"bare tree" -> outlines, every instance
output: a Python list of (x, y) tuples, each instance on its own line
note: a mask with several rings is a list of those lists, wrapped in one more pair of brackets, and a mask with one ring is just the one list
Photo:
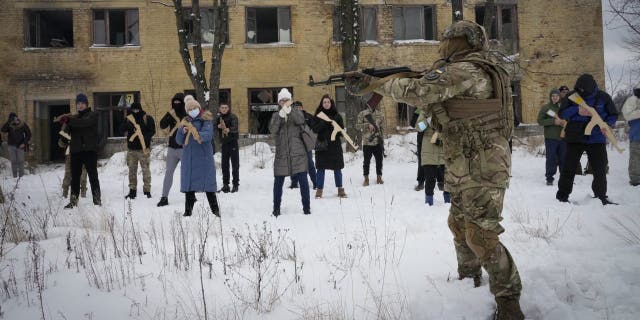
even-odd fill
[(193, 32), (192, 36), (193, 44), (193, 59), (189, 50), (188, 38), (185, 20), (185, 9), (181, 0), (173, 0), (174, 11), (176, 19), (176, 25), (179, 42), (179, 50), (185, 69), (192, 83), (195, 90), (196, 98), (207, 109), (213, 112), (217, 111), (219, 104), (219, 90), (221, 71), (222, 58), (226, 43), (228, 31), (228, 5), (227, 0), (212, 0), (212, 6), (214, 21), (213, 31), (214, 37), (212, 46), (211, 69), (209, 76), (209, 83), (207, 83), (207, 78), (205, 72), (205, 63), (202, 52), (201, 15), (200, 0), (191, 0), (192, 6), (190, 12), (190, 16), (193, 23)]
[(610, 12), (616, 17), (620, 18), (622, 24), (629, 33), (629, 36), (625, 37), (625, 42), (630, 50), (632, 50), (635, 55), (635, 60), (640, 62), (640, 1), (636, 0), (608, 0)]

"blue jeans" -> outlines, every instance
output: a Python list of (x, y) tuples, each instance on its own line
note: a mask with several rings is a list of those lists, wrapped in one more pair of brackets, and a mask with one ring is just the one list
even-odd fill
[(566, 153), (566, 144), (564, 141), (551, 139), (545, 139), (546, 165), (546, 172), (545, 174), (547, 181), (553, 181), (557, 170), (561, 171), (564, 166), (565, 159)]
[[(325, 169), (318, 169), (317, 172), (317, 183), (316, 185), (318, 189), (323, 189), (324, 185), (325, 175)], [(335, 184), (337, 188), (341, 188), (343, 186), (342, 183), (342, 173), (340, 169), (336, 170), (334, 170), (334, 176)]]
[[(310, 209), (310, 197), (308, 181), (306, 177), (307, 172), (301, 172), (291, 176), (299, 180), (300, 187), (300, 191), (302, 200), (303, 210), (308, 212)], [(273, 201), (274, 209), (279, 209), (280, 207), (283, 192), (283, 188), (285, 176), (274, 176), (273, 197)]]
[[(308, 174), (314, 187), (315, 188), (317, 180), (316, 169), (313, 160), (312, 152), (310, 150), (308, 153), (307, 151), (308, 163)], [(298, 184), (298, 179), (295, 175), (291, 177), (291, 184), (295, 186)]]

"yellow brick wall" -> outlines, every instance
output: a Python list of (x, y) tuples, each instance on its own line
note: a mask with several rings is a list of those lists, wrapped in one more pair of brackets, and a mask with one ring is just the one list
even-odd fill
[[(144, 109), (158, 119), (168, 108), (172, 95), (191, 87), (179, 55), (173, 9), (145, 0), (83, 1), (75, 0), (39, 1), (32, 0), (5, 1), (0, 14), (0, 43), (5, 45), (0, 63), (14, 65), (8, 69), (11, 76), (0, 79), (0, 120), (6, 119), (8, 112), (15, 110), (33, 124), (34, 100), (66, 99), (72, 102), (77, 92), (86, 92), (93, 106), (93, 92), (139, 91)], [(318, 0), (268, 0), (268, 6), (291, 6), (292, 45), (276, 47), (245, 44), (245, 7), (265, 5), (263, 0), (230, 0), (230, 43), (224, 52), (221, 88), (230, 88), (233, 111), (240, 117), (240, 132), (248, 132), (248, 88), (292, 86), (294, 90), (294, 99), (302, 101), (308, 110), (315, 109), (323, 93), (335, 96), (334, 87), (307, 87), (309, 74), (317, 78), (341, 71), (340, 46), (332, 41), (332, 1)], [(518, 2), (520, 60), (525, 72), (522, 83), (523, 121), (534, 123), (539, 106), (546, 101), (549, 90), (562, 84), (572, 85), (579, 73), (591, 72), (604, 88), (601, 4), (599, 0), (572, 2), (540, 0)], [(376, 67), (407, 65), (416, 70), (427, 69), (437, 57), (437, 43), (393, 44), (392, 5), (436, 5), (438, 35), (451, 21), (451, 4), (444, 0), (361, 0), (360, 5), (376, 5), (378, 17), (378, 45), (362, 45), (360, 67)], [(74, 48), (24, 50), (23, 11), (27, 8), (73, 8)], [(139, 8), (140, 46), (129, 48), (92, 48), (92, 8)], [(389, 129), (396, 128), (396, 106), (386, 98), (383, 102)], [(481, 1), (464, 1), (464, 18), (474, 20), (474, 6)], [(206, 60), (210, 60), (211, 50), (204, 48), (203, 53)]]

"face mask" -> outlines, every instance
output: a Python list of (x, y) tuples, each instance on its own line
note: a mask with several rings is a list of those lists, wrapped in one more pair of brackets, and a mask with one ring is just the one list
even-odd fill
[(199, 109), (193, 109), (188, 112), (188, 113), (191, 118), (195, 118), (199, 115), (200, 111)]

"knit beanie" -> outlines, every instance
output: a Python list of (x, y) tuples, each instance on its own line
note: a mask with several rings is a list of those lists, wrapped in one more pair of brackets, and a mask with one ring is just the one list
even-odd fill
[(594, 93), (597, 89), (597, 85), (592, 75), (588, 74), (582, 74), (577, 80), (575, 84), (574, 88), (582, 97), (589, 96)]
[(290, 100), (292, 99), (292, 95), (286, 88), (282, 88), (280, 92), (278, 94), (278, 101), (280, 101), (284, 99)]
[(87, 106), (88, 104), (88, 98), (85, 94), (81, 93), (79, 93), (76, 97), (76, 104), (81, 103), (81, 102), (86, 104)]

